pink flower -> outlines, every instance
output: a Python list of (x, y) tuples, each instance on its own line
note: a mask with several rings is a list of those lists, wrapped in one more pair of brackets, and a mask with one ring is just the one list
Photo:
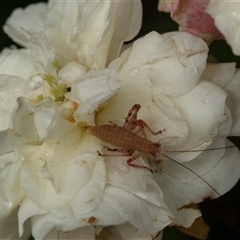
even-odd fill
[(196, 0), (160, 0), (158, 7), (159, 11), (170, 12), (171, 18), (179, 24), (179, 30), (187, 32), (199, 37), (203, 38), (209, 45), (213, 40), (220, 39), (224, 39), (224, 37), (220, 31), (216, 27), (214, 23), (214, 19), (207, 13), (205, 11), (209, 3), (209, 0), (200, 1)]

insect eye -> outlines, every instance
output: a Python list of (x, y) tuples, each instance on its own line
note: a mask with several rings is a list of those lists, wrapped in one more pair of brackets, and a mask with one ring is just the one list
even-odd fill
[(135, 104), (134, 107), (138, 109), (140, 109), (140, 104)]

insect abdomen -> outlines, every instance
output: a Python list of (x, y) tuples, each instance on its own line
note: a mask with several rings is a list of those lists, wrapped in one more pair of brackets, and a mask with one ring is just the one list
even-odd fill
[(98, 126), (94, 126), (89, 128), (91, 134), (105, 142), (114, 145), (118, 147), (138, 149), (138, 144), (139, 140), (143, 140), (140, 137), (128, 130), (122, 127), (120, 127), (116, 125), (102, 125)]

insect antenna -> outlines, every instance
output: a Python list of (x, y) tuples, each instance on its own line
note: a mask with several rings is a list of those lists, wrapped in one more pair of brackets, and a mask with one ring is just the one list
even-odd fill
[(192, 170), (192, 169), (177, 161), (172, 158), (167, 156), (168, 155), (161, 155), (172, 161), (188, 170), (198, 177), (210, 187), (219, 197), (220, 195), (220, 193), (213, 187), (203, 178), (198, 174)]
[(198, 150), (175, 150), (171, 151), (165, 150), (165, 152), (180, 152), (178, 153), (182, 152), (180, 153), (187, 152), (198, 152), (207, 151), (218, 150), (228, 148), (234, 148), (238, 146), (228, 146), (226, 147), (212, 148), (208, 149)]

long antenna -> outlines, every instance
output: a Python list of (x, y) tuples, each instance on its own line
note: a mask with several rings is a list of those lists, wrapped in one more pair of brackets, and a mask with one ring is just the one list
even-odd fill
[(199, 152), (206, 151), (217, 150), (229, 148), (234, 148), (238, 146), (228, 146), (226, 147), (212, 148), (211, 149), (197, 150), (183, 150), (169, 151), (164, 150), (164, 152), (171, 152), (169, 153), (174, 152), (180, 152), (178, 153), (182, 152), (180, 153), (187, 152)]
[(213, 187), (203, 178), (198, 174), (188, 167), (181, 163), (180, 163), (173, 159), (165, 155), (161, 155), (172, 161), (185, 168), (191, 172), (198, 177), (210, 187), (218, 196), (220, 196), (220, 192), (219, 194), (218, 191)]

